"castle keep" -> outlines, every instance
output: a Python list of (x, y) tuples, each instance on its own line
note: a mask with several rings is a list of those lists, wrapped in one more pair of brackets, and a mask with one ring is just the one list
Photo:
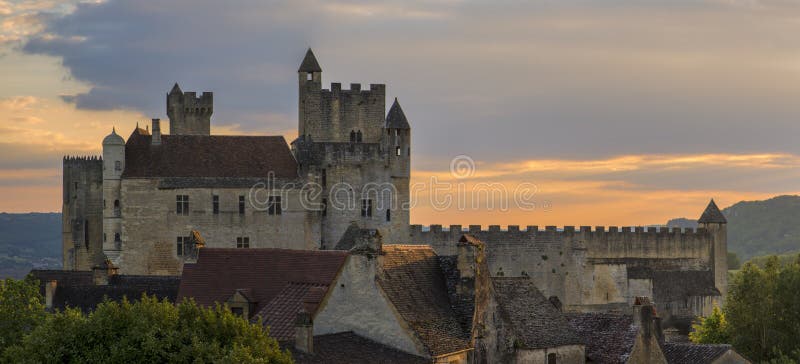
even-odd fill
[(466, 233), (485, 243), (487, 268), (492, 278), (529, 278), (542, 293), (571, 312), (615, 312), (627, 310), (639, 295), (653, 298), (665, 324), (686, 330), (690, 318), (710, 312), (713, 302), (719, 302), (726, 291), (727, 257), (726, 222), (713, 200), (702, 215), (699, 230), (615, 227), (529, 227), (471, 226), (411, 226), (407, 207), (410, 199), (411, 127), (396, 98), (387, 109), (385, 84), (353, 85), (344, 90), (339, 82), (323, 88), (322, 69), (310, 49), (298, 69), (298, 137), (289, 144), (282, 136), (240, 136), (212, 135), (210, 125), (214, 109), (212, 93), (184, 92), (176, 83), (166, 96), (167, 126), (155, 118), (147, 128), (135, 128), (125, 139), (114, 130), (103, 140), (103, 157), (65, 158), (63, 162), (63, 245), (64, 269), (83, 271), (108, 264), (128, 275), (181, 275), (184, 264), (197, 261), (197, 248), (277, 248), (295, 250), (332, 250), (353, 248), (349, 229), (367, 229), (378, 232), (389, 244), (428, 245), (443, 259), (458, 255), (458, 240)]

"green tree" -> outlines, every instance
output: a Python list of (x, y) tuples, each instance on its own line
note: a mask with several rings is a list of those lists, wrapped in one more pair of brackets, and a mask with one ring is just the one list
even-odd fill
[(702, 318), (697, 322), (692, 325), (693, 330), (689, 335), (691, 341), (696, 343), (711, 344), (730, 343), (730, 336), (727, 321), (723, 312), (715, 305), (712, 313), (710, 316)]
[(251, 323), (219, 305), (214, 308), (202, 308), (192, 301), (186, 301), (176, 304), (145, 296), (140, 301), (103, 302), (88, 316), (73, 308), (46, 316), (44, 322), (24, 337), (21, 343), (6, 349), (2, 361), (18, 363), (195, 363), (292, 363), (288, 351), (281, 351), (276, 341), (268, 336), (260, 324)]
[(31, 331), (42, 321), (46, 314), (39, 290), (39, 281), (28, 275), (24, 280), (7, 279), (0, 281), (0, 354), (6, 348), (20, 342), (25, 334)]
[(800, 291), (800, 255), (793, 261), (784, 260), (783, 264), (776, 255), (763, 261), (763, 268), (750, 262), (746, 263), (733, 277), (730, 283), (723, 310), (715, 309), (711, 316), (701, 319), (693, 326), (694, 330), (689, 337), (696, 343), (716, 343), (727, 342), (731, 344), (741, 353), (757, 362), (788, 363), (796, 362), (800, 355), (800, 343), (797, 339), (800, 335), (800, 302), (797, 298)]

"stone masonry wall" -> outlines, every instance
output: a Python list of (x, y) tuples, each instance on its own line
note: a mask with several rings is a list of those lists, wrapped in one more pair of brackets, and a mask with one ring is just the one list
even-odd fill
[[(121, 274), (162, 274), (174, 271), (168, 261), (157, 262), (152, 259), (162, 259), (153, 255), (154, 244), (164, 244), (172, 248), (166, 250), (159, 248), (164, 253), (169, 252), (171, 259), (177, 259), (176, 242), (178, 236), (189, 236), (191, 230), (197, 230), (203, 237), (208, 247), (236, 248), (237, 237), (249, 237), (249, 248), (317, 249), (319, 245), (319, 232), (316, 214), (309, 214), (300, 204), (300, 189), (291, 189), (282, 199), (282, 215), (269, 215), (266, 210), (255, 210), (249, 199), (249, 188), (203, 188), (159, 189), (159, 179), (126, 179), (121, 182), (121, 244), (117, 263)], [(176, 214), (176, 195), (189, 195), (189, 215)], [(219, 195), (219, 214), (213, 214), (212, 204), (212, 195)], [(245, 196), (245, 214), (239, 214), (238, 199), (240, 195)]]
[(88, 270), (103, 261), (103, 221), (102, 212), (103, 206), (102, 159), (98, 157), (69, 157), (63, 159), (63, 171), (62, 238), (63, 270)]
[(652, 297), (652, 280), (640, 279), (630, 283), (627, 272), (630, 268), (645, 267), (650, 269), (710, 271), (711, 267), (710, 235), (704, 230), (657, 229), (651, 228), (582, 227), (577, 230), (569, 225), (560, 230), (551, 225), (542, 230), (532, 225), (523, 230), (513, 225), (502, 231), (499, 226), (489, 226), (488, 230), (482, 230), (480, 226), (471, 226), (466, 231), (458, 224), (444, 230), (441, 225), (433, 225), (424, 231), (420, 225), (412, 225), (405, 244), (429, 244), (441, 255), (456, 255), (456, 241), (463, 233), (470, 233), (486, 244), (489, 269), (493, 276), (529, 276), (546, 296), (557, 296), (564, 304), (565, 310), (615, 310), (631, 304), (634, 296), (644, 293)]

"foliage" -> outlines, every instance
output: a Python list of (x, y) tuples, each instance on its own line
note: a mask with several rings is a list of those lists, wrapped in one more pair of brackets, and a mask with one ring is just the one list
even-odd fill
[(706, 344), (728, 343), (730, 339), (727, 321), (723, 312), (715, 305), (712, 313), (710, 316), (702, 318), (697, 322), (692, 325), (693, 331), (688, 335), (692, 342)]
[(737, 270), (741, 268), (741, 262), (736, 253), (728, 251), (727, 256), (727, 265), (729, 270)]
[(44, 307), (39, 290), (39, 281), (30, 276), (22, 280), (6, 279), (0, 282), (0, 353), (7, 347), (19, 343), (24, 335), (34, 329), (43, 319), (45, 315)]
[(795, 338), (800, 337), (800, 302), (797, 298), (797, 292), (800, 292), (800, 255), (791, 264), (781, 265), (778, 257), (774, 256), (766, 261), (763, 268), (748, 262), (733, 276), (722, 312), (715, 309), (714, 313), (694, 326), (695, 331), (689, 336), (694, 342), (714, 343), (729, 342), (742, 354), (758, 362), (792, 363), (800, 356), (800, 342)]
[(292, 363), (288, 352), (280, 350), (277, 341), (269, 337), (260, 324), (254, 324), (232, 313), (222, 305), (212, 308), (203, 308), (188, 300), (175, 305), (167, 301), (159, 301), (155, 298), (144, 296), (139, 301), (103, 302), (94, 311), (87, 315), (76, 309), (70, 309), (45, 316), (40, 324), (24, 337), (20, 343), (6, 349), (2, 357), (2, 362), (25, 363), (261, 363)]

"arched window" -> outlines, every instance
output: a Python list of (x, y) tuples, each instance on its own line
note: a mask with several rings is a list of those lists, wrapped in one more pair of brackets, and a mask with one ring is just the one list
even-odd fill
[(356, 136), (356, 142), (362, 142), (362, 133), (359, 129), (359, 131), (357, 131)]
[(353, 143), (356, 141), (356, 135), (355, 131), (351, 131), (350, 136), (350, 142)]

